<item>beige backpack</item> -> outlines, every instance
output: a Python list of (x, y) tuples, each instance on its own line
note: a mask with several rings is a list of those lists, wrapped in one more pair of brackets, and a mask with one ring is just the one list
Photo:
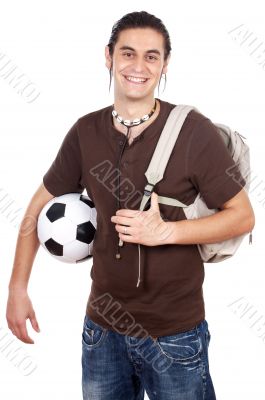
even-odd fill
[[(141, 204), (139, 209), (144, 210), (145, 206), (151, 195), (155, 184), (163, 178), (164, 171), (182, 126), (188, 113), (193, 109), (198, 111), (196, 107), (185, 105), (176, 105), (171, 111), (160, 137), (147, 170), (145, 174), (148, 182), (145, 187)], [(243, 136), (237, 132), (222, 124), (216, 123), (219, 132), (231, 154), (232, 157), (246, 182), (244, 188), (248, 193), (250, 184), (250, 165), (249, 148), (242, 138)], [(234, 255), (247, 233), (221, 242), (211, 244), (197, 244), (203, 262), (220, 262)], [(203, 199), (199, 192), (192, 205), (187, 205), (175, 199), (158, 195), (158, 203), (182, 207), (187, 219), (193, 219), (211, 215), (219, 211), (218, 209), (209, 209)], [(250, 232), (249, 243), (252, 243), (252, 232)]]

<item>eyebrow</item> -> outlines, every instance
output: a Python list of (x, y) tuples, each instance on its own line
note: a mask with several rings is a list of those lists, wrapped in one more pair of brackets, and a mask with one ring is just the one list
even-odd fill
[[(119, 50), (127, 50), (136, 51), (135, 49), (129, 46), (125, 45), (121, 47), (120, 46)], [(146, 53), (154, 53), (160, 55), (161, 55), (160, 51), (157, 49), (149, 49), (151, 50), (147, 50)]]

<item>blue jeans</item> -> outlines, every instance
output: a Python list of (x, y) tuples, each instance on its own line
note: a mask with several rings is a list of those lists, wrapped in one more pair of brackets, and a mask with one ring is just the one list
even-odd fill
[(94, 322), (86, 314), (84, 321), (82, 336), (82, 382), (83, 400), (144, 400), (145, 391), (150, 400), (216, 400), (215, 393), (209, 369), (208, 350), (210, 339), (207, 320), (204, 320), (192, 329), (188, 331), (171, 335), (155, 338), (148, 336), (143, 338), (123, 335), (115, 331), (104, 328)]

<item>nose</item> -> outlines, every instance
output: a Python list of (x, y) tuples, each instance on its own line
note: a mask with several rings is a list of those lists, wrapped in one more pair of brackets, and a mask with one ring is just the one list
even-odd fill
[(133, 66), (135, 70), (135, 72), (139, 73), (143, 71), (144, 71), (145, 67), (144, 64), (145, 66), (145, 62), (141, 57), (137, 57), (139, 58), (136, 58), (134, 64), (133, 62)]

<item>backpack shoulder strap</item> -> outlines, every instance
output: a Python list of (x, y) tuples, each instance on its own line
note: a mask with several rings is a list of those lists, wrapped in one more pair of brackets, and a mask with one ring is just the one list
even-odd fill
[[(184, 122), (189, 112), (194, 109), (194, 110), (199, 111), (194, 106), (179, 104), (171, 110), (157, 144), (151, 160), (145, 174), (148, 182), (145, 187), (144, 191), (144, 195), (141, 202), (140, 210), (143, 210), (153, 190), (155, 184), (163, 178), (164, 172), (172, 151)], [(158, 200), (161, 203), (184, 207), (187, 206), (177, 200), (160, 196)]]

